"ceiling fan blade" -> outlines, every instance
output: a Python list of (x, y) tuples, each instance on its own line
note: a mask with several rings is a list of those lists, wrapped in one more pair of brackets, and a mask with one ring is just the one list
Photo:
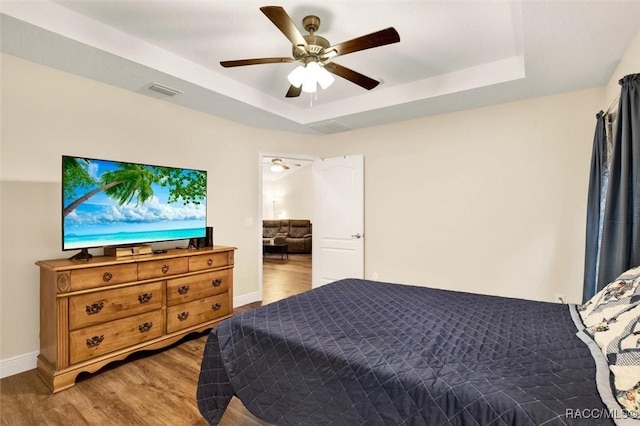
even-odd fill
[(293, 58), (283, 57), (277, 57), (275, 58), (262, 58), (248, 59), (225, 61), (221, 61), (220, 63), (224, 68), (251, 65), (277, 63), (295, 62), (297, 60)]
[(398, 32), (392, 27), (382, 30), (337, 44), (326, 49), (330, 56), (332, 51), (336, 51), (336, 55), (332, 55), (332, 57), (343, 55), (372, 48), (399, 42), (400, 38)]
[(308, 50), (308, 44), (285, 10), (281, 7), (277, 6), (265, 6), (260, 8), (260, 9), (291, 42), (295, 46), (302, 46), (306, 50)]
[(302, 90), (302, 86), (298, 87), (291, 85), (286, 95), (286, 97), (296, 97), (300, 96)]
[(368, 90), (375, 88), (380, 82), (350, 69), (335, 63), (336, 62), (331, 62), (324, 65), (326, 70), (332, 73), (350, 81)]

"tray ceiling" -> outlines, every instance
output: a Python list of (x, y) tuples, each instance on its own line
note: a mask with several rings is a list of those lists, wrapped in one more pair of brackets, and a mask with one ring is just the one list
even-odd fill
[[(336, 62), (382, 82), (370, 92), (337, 76), (335, 83), (315, 96), (303, 93), (299, 98), (284, 98), (289, 85), (286, 75), (298, 64), (284, 63), (231, 68), (220, 67), (221, 60), (291, 56), (291, 43), (258, 9), (266, 4), (253, 1), (64, 1), (3, 1), (0, 5), (2, 16), (2, 52), (255, 127), (306, 133), (329, 133), (603, 85), (607, 83), (634, 36), (640, 31), (640, 1), (428, 1), (324, 2), (288, 1), (270, 4), (283, 6), (304, 35), (301, 22), (304, 15), (315, 14), (322, 20), (318, 33), (334, 44), (392, 26), (400, 33), (401, 42), (335, 58)], [(180, 91), (171, 97), (147, 89), (154, 82)]]

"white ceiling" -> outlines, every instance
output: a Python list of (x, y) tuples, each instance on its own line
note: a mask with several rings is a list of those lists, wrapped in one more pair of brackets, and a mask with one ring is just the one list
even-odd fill
[[(587, 88), (606, 84), (634, 36), (640, 31), (640, 1), (531, 1), (463, 0), (383, 1), (281, 2), (148, 0), (126, 1), (105, 0), (13, 1), (0, 1), (2, 52), (252, 126), (304, 133), (328, 133)], [(316, 100), (304, 93), (298, 98), (284, 98), (289, 85), (286, 76), (297, 64), (288, 63), (222, 68), (218, 63), (223, 60), (291, 56), (291, 42), (258, 9), (266, 5), (282, 5), (304, 35), (301, 19), (313, 13), (322, 19), (318, 33), (334, 44), (392, 26), (400, 33), (401, 42), (335, 58), (336, 62), (382, 82), (370, 92), (339, 77), (329, 89), (319, 91)], [(153, 81), (182, 92), (171, 98), (147, 90)]]

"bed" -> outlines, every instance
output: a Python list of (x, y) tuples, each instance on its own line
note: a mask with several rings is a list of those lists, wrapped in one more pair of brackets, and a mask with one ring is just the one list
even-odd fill
[(277, 425), (599, 425), (625, 424), (630, 416), (615, 400), (610, 387), (610, 376), (597, 347), (587, 334), (575, 306), (533, 301), (355, 279), (345, 279), (235, 316), (221, 323), (211, 331), (205, 347), (197, 392), (198, 406), (203, 417), (213, 426), (219, 422), (232, 396), (237, 396), (251, 413), (259, 418)]

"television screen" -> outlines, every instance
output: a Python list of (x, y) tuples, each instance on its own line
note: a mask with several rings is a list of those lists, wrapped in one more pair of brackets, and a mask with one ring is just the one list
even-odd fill
[(62, 163), (62, 250), (68, 250), (107, 246), (119, 246), (153, 242), (206, 237), (206, 203), (207, 175), (206, 171), (67, 156), (62, 156)]

